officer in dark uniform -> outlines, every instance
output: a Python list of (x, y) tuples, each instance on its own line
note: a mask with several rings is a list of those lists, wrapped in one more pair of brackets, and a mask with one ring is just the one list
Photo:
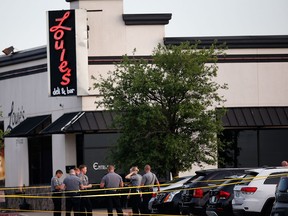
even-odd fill
[[(81, 192), (81, 204), (80, 208), (82, 215), (92, 216), (93, 215), (92, 210), (92, 205), (87, 193)], [(92, 188), (92, 184), (89, 184), (88, 177), (86, 174), (87, 172), (87, 166), (85, 165), (80, 165), (79, 168), (80, 172), (78, 176), (80, 179), (83, 185), (84, 190), (87, 190), (88, 188)]]
[(64, 190), (65, 186), (62, 182), (60, 178), (62, 177), (63, 173), (61, 170), (57, 170), (54, 177), (52, 177), (51, 182), (51, 188), (53, 199), (52, 198), (54, 206), (54, 211), (53, 215), (56, 216), (61, 216), (61, 212), (62, 208), (61, 209), (62, 203), (62, 191)]
[(108, 168), (108, 172), (102, 179), (100, 184), (100, 188), (107, 188), (107, 194), (111, 194), (111, 196), (108, 196), (107, 199), (107, 206), (108, 216), (113, 216), (113, 208), (115, 208), (118, 216), (123, 215), (123, 212), (121, 204), (121, 200), (119, 195), (117, 195), (117, 192), (116, 188), (123, 187), (123, 181), (121, 176), (114, 172), (115, 168), (113, 165), (109, 165)]
[(77, 177), (74, 169), (71, 169), (68, 176), (64, 179), (63, 183), (65, 184), (66, 196), (66, 216), (70, 216), (71, 215), (71, 211), (73, 210), (75, 216), (79, 215), (80, 216), (81, 215), (80, 210), (80, 204), (81, 200), (80, 199), (80, 195), (79, 190), (82, 189), (83, 189), (83, 185), (79, 177)]

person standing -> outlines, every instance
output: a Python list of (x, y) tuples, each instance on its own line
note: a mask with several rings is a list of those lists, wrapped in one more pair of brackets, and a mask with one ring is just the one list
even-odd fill
[(281, 166), (286, 167), (288, 166), (288, 162), (285, 160), (281, 162)]
[(80, 169), (76, 167), (74, 168), (76, 176), (79, 176), (80, 173)]
[(128, 198), (130, 201), (130, 202), (132, 209), (133, 215), (138, 215), (140, 214), (141, 202), (141, 198), (140, 189), (139, 187), (141, 183), (142, 176), (139, 173), (138, 175), (139, 170), (137, 166), (135, 166), (130, 169), (130, 173), (127, 175), (126, 175), (125, 179), (129, 179), (130, 181), (130, 187), (132, 187), (128, 196)]
[(66, 196), (66, 216), (70, 216), (73, 209), (75, 216), (80, 215), (81, 215), (80, 210), (80, 197), (79, 190), (83, 189), (83, 185), (79, 177), (77, 177), (74, 169), (72, 169), (69, 171), (69, 175), (64, 179), (63, 183), (65, 184)]
[(53, 215), (56, 216), (61, 216), (62, 204), (62, 193), (65, 188), (65, 185), (62, 183), (61, 178), (63, 174), (62, 170), (57, 170), (54, 177), (52, 177), (51, 182), (51, 187), (52, 195), (53, 199), (54, 209)]
[(143, 176), (141, 181), (142, 191), (143, 192), (142, 197), (143, 201), (142, 202), (142, 214), (149, 214), (150, 212), (148, 208), (148, 204), (150, 200), (152, 197), (153, 189), (154, 185), (157, 185), (158, 189), (159, 192), (160, 190), (160, 185), (158, 180), (155, 174), (151, 172), (151, 168), (150, 165), (146, 164), (144, 168), (145, 173)]
[[(81, 199), (80, 212), (81, 210), (82, 215), (92, 216), (93, 215), (92, 210), (92, 205), (87, 193), (82, 192), (81, 195), (82, 196)], [(87, 171), (87, 166), (85, 165), (80, 165), (79, 168), (80, 172), (78, 176), (80, 179), (83, 185), (83, 190), (87, 190), (88, 188), (92, 188), (92, 184), (89, 184), (88, 176), (86, 175)]]
[(115, 168), (113, 165), (109, 165), (107, 170), (108, 172), (102, 179), (100, 183), (100, 188), (107, 188), (107, 194), (109, 194), (112, 196), (107, 196), (107, 208), (108, 216), (113, 216), (113, 208), (115, 208), (117, 212), (117, 215), (123, 215), (123, 212), (121, 204), (121, 200), (119, 195), (117, 195), (117, 191), (116, 188), (122, 188), (123, 186), (123, 181), (121, 176), (116, 173), (115, 172)]

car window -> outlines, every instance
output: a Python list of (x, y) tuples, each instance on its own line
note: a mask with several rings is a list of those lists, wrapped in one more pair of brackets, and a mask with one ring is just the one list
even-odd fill
[(258, 173), (252, 172), (253, 173), (246, 174), (243, 178), (238, 184), (239, 185), (248, 185), (255, 177)]
[(242, 179), (235, 178), (233, 179), (229, 179), (222, 183), (218, 188), (221, 189), (225, 187), (233, 185), (231, 186), (234, 187), (234, 185), (238, 184)]
[(278, 184), (278, 183), (280, 179), (283, 175), (285, 173), (271, 173), (264, 182), (264, 184)]
[(230, 173), (232, 172), (227, 171), (222, 171), (224, 172), (217, 172), (209, 178), (212, 180), (208, 183), (218, 185), (222, 183), (227, 179), (224, 178), (232, 174)]
[(288, 177), (281, 177), (280, 182), (279, 180), (278, 188), (277, 186), (278, 191), (285, 192), (288, 190)]
[(190, 183), (199, 181), (203, 180), (205, 176), (199, 175), (197, 175), (195, 176), (186, 183)]
[(186, 178), (187, 177), (178, 177), (180, 178), (176, 178), (172, 180), (165, 183), (165, 184), (169, 184), (176, 183)]

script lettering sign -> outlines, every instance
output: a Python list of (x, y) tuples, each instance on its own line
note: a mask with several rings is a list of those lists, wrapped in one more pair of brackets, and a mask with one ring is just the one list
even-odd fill
[(60, 11), (49, 11), (48, 14), (48, 38), (49, 43), (48, 46), (48, 64), (50, 84), (50, 96), (66, 96), (77, 95), (77, 87), (76, 54), (75, 24), (75, 10), (62, 10)]

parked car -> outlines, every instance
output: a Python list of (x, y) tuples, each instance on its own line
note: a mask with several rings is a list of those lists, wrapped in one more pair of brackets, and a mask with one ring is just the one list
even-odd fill
[(288, 176), (284, 176), (286, 177), (281, 177), (279, 182), (276, 188), (275, 195), (275, 201), (271, 212), (271, 216), (288, 216)]
[(231, 216), (233, 215), (232, 202), (234, 196), (233, 191), (235, 184), (239, 183), (243, 179), (244, 175), (239, 176), (235, 175), (237, 176), (229, 176), (225, 182), (214, 189), (211, 189), (209, 193), (209, 199), (206, 208), (206, 214), (209, 216)]
[(177, 194), (179, 194), (184, 183), (194, 178), (194, 174), (193, 176), (188, 176), (175, 179), (173, 181), (169, 182), (167, 186), (163, 187), (160, 188), (160, 192), (154, 194), (149, 203), (150, 208), (152, 213), (167, 214), (180, 214), (179, 209), (179, 205), (180, 195)]
[(209, 191), (214, 188), (221, 184), (225, 181), (225, 177), (233, 175), (243, 175), (245, 170), (248, 168), (220, 168), (218, 169), (210, 169), (206, 170), (196, 171), (196, 176), (198, 177), (184, 184), (181, 197), (181, 201), (179, 203), (179, 207), (181, 214), (185, 215), (189, 214), (198, 215), (206, 215), (206, 205), (209, 199)]
[(288, 167), (269, 167), (265, 168), (261, 168), (249, 170), (248, 171), (240, 185), (235, 185), (234, 190), (234, 198), (232, 202), (233, 212), (236, 215), (257, 214), (263, 216), (270, 216), (271, 211), (273, 204), (275, 200), (275, 190), (281, 176), (288, 174)]

